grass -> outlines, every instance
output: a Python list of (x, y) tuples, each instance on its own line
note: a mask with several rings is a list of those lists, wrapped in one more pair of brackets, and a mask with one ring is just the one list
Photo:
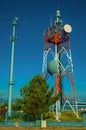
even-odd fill
[[(81, 114), (79, 112), (79, 117), (78, 119), (72, 111), (64, 111), (66, 112), (62, 112), (59, 118), (60, 121), (65, 122), (82, 122), (83, 118)], [(55, 112), (49, 112), (47, 113), (46, 113), (44, 117), (46, 121), (56, 121), (55, 116)]]
[(70, 111), (65, 111), (67, 112), (62, 112), (59, 118), (59, 120), (67, 122), (67, 121), (70, 122), (82, 122), (83, 118), (81, 114), (79, 112), (79, 117), (78, 119), (74, 113)]

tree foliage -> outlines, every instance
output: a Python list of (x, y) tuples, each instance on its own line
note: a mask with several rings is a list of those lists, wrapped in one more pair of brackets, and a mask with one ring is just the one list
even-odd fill
[(22, 110), (23, 104), (23, 100), (21, 98), (17, 98), (16, 100), (12, 105), (12, 110), (17, 110), (15, 111), (19, 110)]
[(40, 118), (40, 115), (49, 111), (49, 107), (56, 102), (57, 98), (54, 94), (53, 96), (54, 91), (54, 87), (53, 87), (50, 89), (48, 84), (47, 84), (45, 79), (42, 76), (38, 75), (36, 76), (32, 79), (28, 85), (25, 85), (22, 89), (21, 87), (20, 93), (22, 97), (22, 104), (23, 102), (22, 108), (25, 116), (28, 117), (29, 117), (30, 120), (35, 120)]

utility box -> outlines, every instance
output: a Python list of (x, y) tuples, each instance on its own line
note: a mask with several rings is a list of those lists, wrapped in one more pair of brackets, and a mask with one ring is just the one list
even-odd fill
[(41, 123), (41, 128), (46, 128), (46, 120), (42, 120)]

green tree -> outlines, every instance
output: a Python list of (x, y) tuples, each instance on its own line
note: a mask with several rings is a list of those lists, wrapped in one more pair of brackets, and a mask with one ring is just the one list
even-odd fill
[(21, 98), (17, 98), (16, 100), (12, 105), (12, 110), (17, 110), (15, 111), (22, 110), (23, 104), (23, 102)]
[(54, 94), (53, 96), (54, 91), (54, 87), (53, 87), (50, 89), (48, 84), (47, 84), (45, 79), (42, 76), (38, 75), (36, 76), (32, 79), (28, 85), (25, 85), (22, 89), (21, 87), (20, 93), (22, 97), (23, 105), (22, 109), (23, 109), (24, 114), (27, 118), (28, 116), (30, 120), (35, 120), (40, 118), (40, 115), (45, 113), (49, 111), (49, 107), (56, 102), (56, 101), (58, 97), (57, 98)]

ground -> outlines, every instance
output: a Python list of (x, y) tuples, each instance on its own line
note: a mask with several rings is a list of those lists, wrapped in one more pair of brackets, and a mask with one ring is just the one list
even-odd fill
[(52, 127), (48, 128), (44, 128), (30, 127), (16, 127), (18, 128), (14, 127), (0, 127), (0, 130), (16, 130), (14, 129), (19, 130), (86, 130), (86, 128), (74, 128), (60, 127), (54, 127), (50, 128)]

